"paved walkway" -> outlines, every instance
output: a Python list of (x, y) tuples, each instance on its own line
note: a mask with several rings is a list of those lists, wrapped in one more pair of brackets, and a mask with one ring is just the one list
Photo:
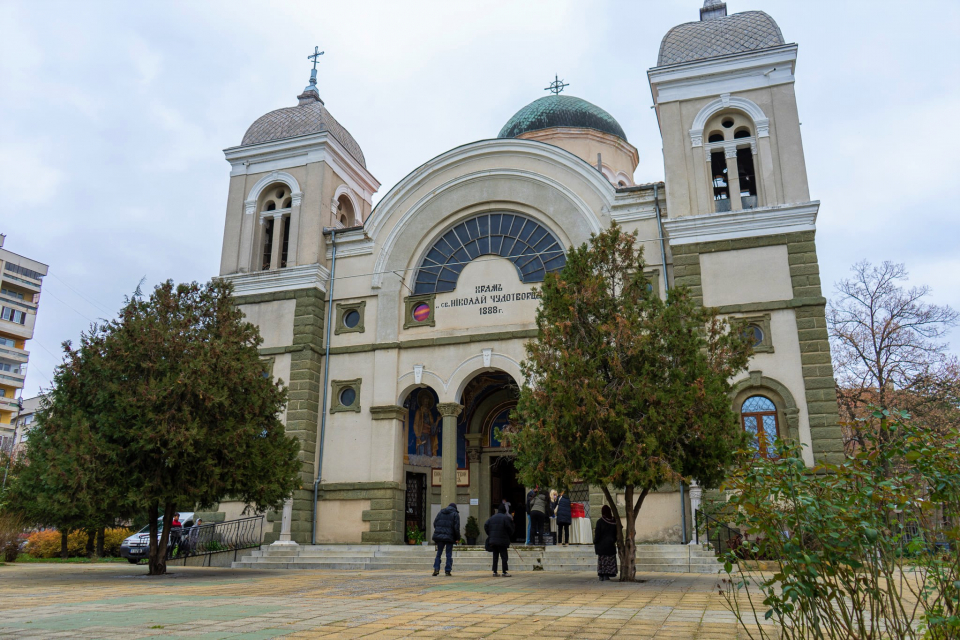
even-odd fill
[(0, 568), (0, 638), (55, 637), (86, 638), (306, 638), (538, 638), (654, 638), (731, 640), (743, 636), (719, 595), (716, 576), (689, 574), (648, 574), (645, 582), (633, 584), (601, 583), (588, 573), (530, 572), (503, 579), (476, 572), (433, 577), (426, 572), (268, 571), (173, 567), (169, 576), (158, 578), (145, 576), (145, 568), (122, 565), (8, 565)]

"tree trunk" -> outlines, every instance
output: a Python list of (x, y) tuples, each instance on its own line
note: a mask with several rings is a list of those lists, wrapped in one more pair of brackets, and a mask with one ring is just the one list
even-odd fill
[(66, 530), (61, 530), (61, 550), (60, 554), (62, 559), (64, 560), (68, 559), (69, 552), (68, 549), (68, 538), (69, 532)]
[(157, 520), (159, 516), (159, 505), (155, 503), (149, 506), (150, 531), (149, 575), (162, 575), (166, 573), (166, 560), (168, 544), (175, 507), (174, 503), (166, 503), (163, 516), (162, 529), (157, 536)]
[(633, 498), (634, 486), (629, 486), (625, 488), (625, 512), (626, 529), (623, 535), (623, 552), (621, 561), (620, 582), (628, 581), (631, 582), (635, 581), (636, 575), (636, 515), (634, 511)]
[(91, 528), (87, 530), (87, 538), (85, 550), (86, 557), (89, 559), (93, 559), (95, 546), (96, 530)]
[(97, 557), (104, 558), (105, 546), (105, 528), (101, 526), (97, 532), (96, 549)]

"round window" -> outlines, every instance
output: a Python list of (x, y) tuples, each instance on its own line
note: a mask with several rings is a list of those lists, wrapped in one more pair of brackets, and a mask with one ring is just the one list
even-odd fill
[(343, 317), (343, 324), (348, 328), (356, 328), (360, 321), (360, 312), (354, 309), (351, 309), (346, 312)]
[(763, 330), (757, 325), (749, 325), (745, 331), (745, 335), (752, 340), (752, 346), (756, 347), (763, 343), (764, 335)]
[(417, 322), (424, 322), (429, 319), (431, 309), (429, 304), (425, 303), (420, 303), (413, 309), (412, 313), (413, 319)]
[(340, 392), (339, 397), (339, 401), (342, 406), (346, 407), (350, 407), (355, 403), (356, 399), (356, 390), (352, 387), (344, 387)]
[(734, 124), (734, 120), (732, 119), (725, 119), (721, 123), (724, 128), (731, 128)]
[(281, 189), (276, 192), (276, 196), (277, 198), (281, 198), (284, 196), (285, 192), (283, 189)]

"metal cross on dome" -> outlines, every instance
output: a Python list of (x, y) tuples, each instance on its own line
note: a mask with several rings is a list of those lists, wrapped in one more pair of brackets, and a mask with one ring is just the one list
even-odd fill
[(544, 90), (550, 91), (556, 95), (558, 95), (562, 92), (565, 87), (569, 86), (569, 84), (559, 80), (557, 75), (555, 75), (555, 80), (546, 88)]
[(319, 56), (325, 55), (323, 51), (319, 51), (319, 47), (315, 45), (315, 50), (314, 54), (308, 56), (308, 59), (313, 59), (313, 68), (315, 71)]

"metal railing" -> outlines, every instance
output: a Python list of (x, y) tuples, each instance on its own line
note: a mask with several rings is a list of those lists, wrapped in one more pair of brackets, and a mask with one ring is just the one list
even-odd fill
[[(260, 547), (262, 543), (264, 516), (255, 516), (223, 522), (212, 523), (172, 529), (167, 549), (167, 559), (178, 559)], [(149, 545), (150, 534), (139, 534), (140, 544)]]
[(724, 523), (712, 516), (698, 509), (695, 512), (695, 540), (698, 545), (703, 541), (711, 544), (718, 555), (739, 548), (743, 542), (743, 536), (739, 530)]

